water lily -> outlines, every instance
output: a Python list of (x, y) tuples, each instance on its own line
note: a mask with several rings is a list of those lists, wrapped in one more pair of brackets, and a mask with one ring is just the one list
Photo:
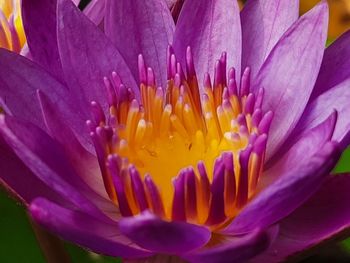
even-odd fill
[[(164, 0), (107, 0), (104, 33), (68, 0), (49, 1), (41, 0), (35, 9), (23, 4), (24, 23), (33, 61), (5, 50), (0, 50), (0, 102), (6, 113), (0, 117), (1, 182), (26, 205), (35, 221), (59, 236), (101, 254), (149, 262), (163, 262), (167, 260), (195, 262), (277, 262), (340, 234), (350, 226), (350, 211), (348, 206), (350, 181), (349, 174), (330, 175), (341, 152), (349, 143), (350, 53), (350, 34), (346, 34), (324, 51), (328, 20), (328, 6), (324, 0), (303, 16), (298, 18), (299, 5), (295, 0), (249, 0), (240, 14), (236, 0), (185, 1), (176, 25)], [(44, 19), (37, 17), (37, 12), (49, 15)]]

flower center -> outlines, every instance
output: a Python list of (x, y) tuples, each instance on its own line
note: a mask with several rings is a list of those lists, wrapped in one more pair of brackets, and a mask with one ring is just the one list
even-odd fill
[(22, 23), (21, 12), (21, 0), (0, 0), (0, 47), (8, 49), (19, 53), (24, 44), (26, 40)]
[(165, 90), (156, 87), (153, 70), (146, 67), (141, 54), (139, 58), (140, 87), (141, 99), (140, 104), (134, 97), (131, 91), (122, 85), (117, 74), (113, 73), (111, 78), (104, 78), (109, 98), (110, 113), (107, 121), (98, 103), (92, 103), (96, 126), (92, 126), (92, 134), (108, 194), (119, 206), (122, 214), (126, 216), (134, 215), (147, 208), (165, 218), (210, 225), (218, 225), (233, 217), (246, 203), (254, 193), (263, 165), (268, 130), (272, 117), (272, 112), (262, 115), (261, 106), (263, 95), (263, 89), (256, 94), (250, 93), (250, 69), (246, 69), (242, 77), (240, 88), (236, 85), (235, 71), (232, 67), (226, 75), (226, 53), (222, 54), (215, 67), (214, 81), (206, 74), (201, 95), (198, 84), (190, 48), (188, 48), (186, 56), (186, 76), (171, 49), (168, 49), (168, 84)]

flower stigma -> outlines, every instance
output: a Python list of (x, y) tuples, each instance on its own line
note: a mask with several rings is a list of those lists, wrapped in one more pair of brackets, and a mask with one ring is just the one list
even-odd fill
[(263, 88), (255, 93), (250, 90), (250, 69), (246, 67), (238, 86), (234, 68), (227, 69), (225, 51), (216, 63), (213, 82), (209, 74), (205, 75), (201, 92), (197, 79), (191, 49), (187, 47), (185, 72), (177, 60), (171, 47), (168, 47), (167, 66), (168, 83), (166, 89), (156, 86), (153, 70), (145, 65), (142, 55), (138, 58), (141, 98), (139, 103), (131, 90), (123, 85), (117, 73), (113, 72), (111, 76), (104, 78), (109, 104), (109, 113), (106, 117), (100, 105), (95, 102), (91, 103), (94, 119), (88, 122), (100, 165), (104, 182), (108, 196), (118, 205), (122, 216), (134, 216), (147, 209), (167, 220), (185, 221), (197, 224), (203, 224), (215, 229), (230, 221), (246, 204), (254, 194), (262, 171), (269, 128), (273, 116), (272, 112), (263, 112), (261, 108), (264, 94)]

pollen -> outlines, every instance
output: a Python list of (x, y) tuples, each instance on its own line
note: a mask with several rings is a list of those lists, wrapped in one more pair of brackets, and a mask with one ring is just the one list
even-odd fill
[(153, 70), (145, 65), (142, 55), (138, 57), (141, 99), (138, 101), (131, 90), (124, 86), (116, 72), (104, 79), (109, 103), (109, 114), (106, 118), (101, 106), (95, 102), (91, 103), (94, 119), (88, 122), (100, 164), (106, 190), (110, 197), (119, 207), (123, 216), (134, 216), (147, 208), (163, 218), (170, 220), (186, 221), (198, 224), (204, 224), (216, 228), (234, 217), (255, 193), (257, 183), (262, 172), (267, 136), (272, 117), (272, 112), (263, 113), (261, 109), (264, 91), (260, 89), (256, 94), (250, 91), (250, 68), (246, 69), (240, 79), (240, 86), (237, 85), (235, 69), (226, 69), (226, 52), (222, 54), (215, 66), (213, 82), (207, 73), (201, 86), (199, 85), (190, 48), (187, 49), (185, 72), (177, 59), (169, 46), (167, 67), (168, 75), (167, 87), (157, 87)]

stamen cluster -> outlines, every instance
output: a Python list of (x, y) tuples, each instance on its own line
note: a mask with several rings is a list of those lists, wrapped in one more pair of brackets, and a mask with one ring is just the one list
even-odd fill
[(106, 189), (111, 199), (118, 205), (123, 216), (135, 215), (147, 209), (164, 218), (207, 225), (216, 228), (234, 217), (254, 194), (263, 165), (268, 132), (272, 117), (272, 112), (262, 113), (263, 89), (259, 90), (256, 94), (250, 91), (250, 68), (245, 69), (238, 88), (234, 69), (230, 68), (226, 76), (226, 52), (222, 55), (215, 65), (214, 82), (207, 73), (201, 88), (198, 83), (190, 47), (186, 51), (186, 75), (171, 48), (169, 46), (167, 66), (168, 82), (166, 89), (156, 86), (153, 70), (146, 67), (142, 55), (138, 57), (141, 101), (136, 100), (132, 90), (125, 87), (117, 74), (113, 72), (111, 78), (104, 78), (109, 104), (109, 113), (107, 119), (99, 103), (91, 102), (94, 120), (88, 122), (100, 165)]

